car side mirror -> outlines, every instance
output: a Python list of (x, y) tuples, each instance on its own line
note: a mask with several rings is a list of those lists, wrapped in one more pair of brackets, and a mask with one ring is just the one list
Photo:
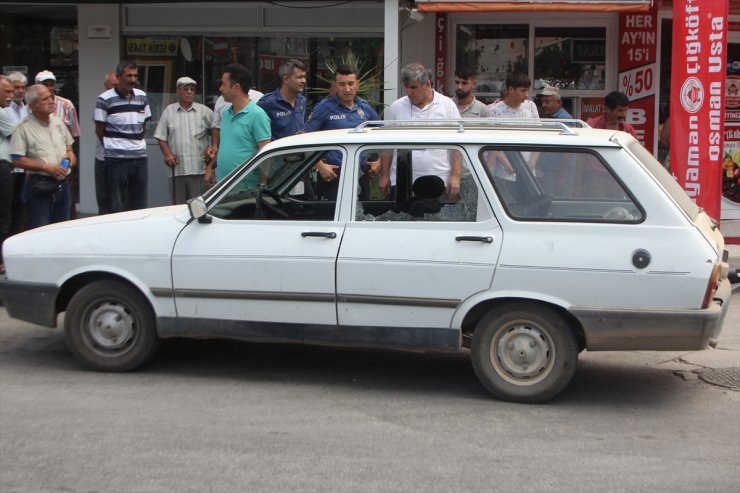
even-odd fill
[(207, 207), (204, 199), (201, 195), (188, 201), (188, 206), (190, 214), (192, 218), (197, 220), (202, 223), (207, 223), (211, 222), (209, 216), (207, 216)]

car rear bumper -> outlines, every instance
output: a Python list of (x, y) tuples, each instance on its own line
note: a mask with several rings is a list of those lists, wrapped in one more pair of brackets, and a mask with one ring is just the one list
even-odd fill
[(720, 284), (710, 306), (706, 309), (686, 310), (665, 310), (659, 311), (604, 309), (597, 310), (585, 309), (571, 309), (571, 313), (580, 321), (584, 330), (586, 341), (586, 349), (593, 351), (624, 350), (699, 350), (715, 344), (722, 328), (722, 324), (729, 307), (731, 292), (731, 284), (726, 278)]
[(0, 297), (10, 316), (17, 319), (49, 327), (56, 327), (56, 301), (59, 287), (54, 284), (35, 283), (5, 280), (0, 280)]

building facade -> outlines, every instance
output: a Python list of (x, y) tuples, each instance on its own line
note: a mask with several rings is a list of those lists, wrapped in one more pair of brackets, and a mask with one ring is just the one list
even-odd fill
[[(301, 58), (309, 67), (309, 101), (314, 103), (326, 95), (331, 67), (346, 61), (359, 63), (366, 89), (364, 96), (377, 104), (379, 110), (403, 93), (398, 76), (401, 66), (417, 60), (434, 69), (438, 91), (450, 95), (455, 66), (468, 64), (478, 70), (477, 98), (489, 102), (497, 98), (507, 71), (521, 70), (534, 81), (534, 94), (546, 84), (559, 86), (566, 110), (584, 120), (602, 111), (603, 97), (612, 90), (623, 90), (631, 99), (629, 122), (637, 127), (641, 142), (664, 161), (668, 154), (659, 146), (659, 134), (669, 106), (672, 48), (672, 1), (654, 0), (520, 0), (472, 2), (421, 0), (371, 0), (347, 2), (317, 1), (254, 2), (112, 2), (53, 4), (30, 2), (3, 3), (1, 38), (10, 49), (0, 54), (3, 71), (22, 70), (30, 77), (46, 68), (57, 74), (59, 93), (77, 104), (83, 134), (79, 143), (81, 182), (79, 210), (83, 213), (96, 213), (93, 168), (94, 142), (93, 107), (105, 74), (122, 59), (132, 59), (140, 65), (140, 83), (149, 95), (154, 119), (148, 126), (150, 167), (150, 205), (167, 204), (167, 170), (152, 134), (162, 108), (174, 100), (174, 81), (185, 74), (198, 81), (198, 101), (211, 105), (218, 95), (218, 80), (226, 63), (243, 62), (255, 75), (255, 88), (265, 93), (278, 86), (278, 66), (288, 58)], [(729, 1), (727, 57), (727, 87), (740, 82), (740, 5)], [(740, 167), (740, 98), (727, 93), (725, 117), (726, 155), (736, 156)], [(737, 231), (727, 230), (731, 236), (740, 236), (740, 196), (722, 197), (722, 226), (737, 221)]]

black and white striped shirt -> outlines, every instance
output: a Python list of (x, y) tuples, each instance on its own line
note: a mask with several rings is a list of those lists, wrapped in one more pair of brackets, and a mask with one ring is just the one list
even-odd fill
[(104, 157), (125, 158), (132, 159), (146, 157), (145, 122), (151, 118), (151, 113), (146, 93), (138, 89), (133, 89), (129, 97), (122, 97), (117, 91), (115, 87), (99, 95), (96, 104), (94, 118), (96, 122), (105, 124), (104, 143)]

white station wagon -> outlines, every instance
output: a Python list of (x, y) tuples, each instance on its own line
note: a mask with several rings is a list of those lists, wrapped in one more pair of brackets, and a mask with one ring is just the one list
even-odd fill
[[(511, 401), (542, 402), (558, 394), (572, 378), (580, 350), (698, 350), (715, 343), (732, 294), (723, 237), (709, 216), (696, 206), (647, 150), (626, 133), (591, 129), (579, 121), (458, 121), (370, 122), (354, 129), (305, 134), (274, 141), (203, 196), (186, 205), (125, 212), (42, 227), (10, 238), (3, 247), (8, 278), (0, 283), (0, 296), (12, 317), (52, 327), (62, 311), (70, 349), (83, 364), (95, 370), (126, 371), (138, 368), (153, 356), (162, 337), (218, 338), (460, 352), (468, 350), (480, 381), (494, 396)], [(342, 160), (337, 199), (320, 197), (315, 166), (329, 153)], [(447, 197), (442, 180), (422, 171), (430, 159), (462, 163), (460, 197)], [(376, 159), (391, 164), (392, 193), (385, 196), (366, 165)]]

